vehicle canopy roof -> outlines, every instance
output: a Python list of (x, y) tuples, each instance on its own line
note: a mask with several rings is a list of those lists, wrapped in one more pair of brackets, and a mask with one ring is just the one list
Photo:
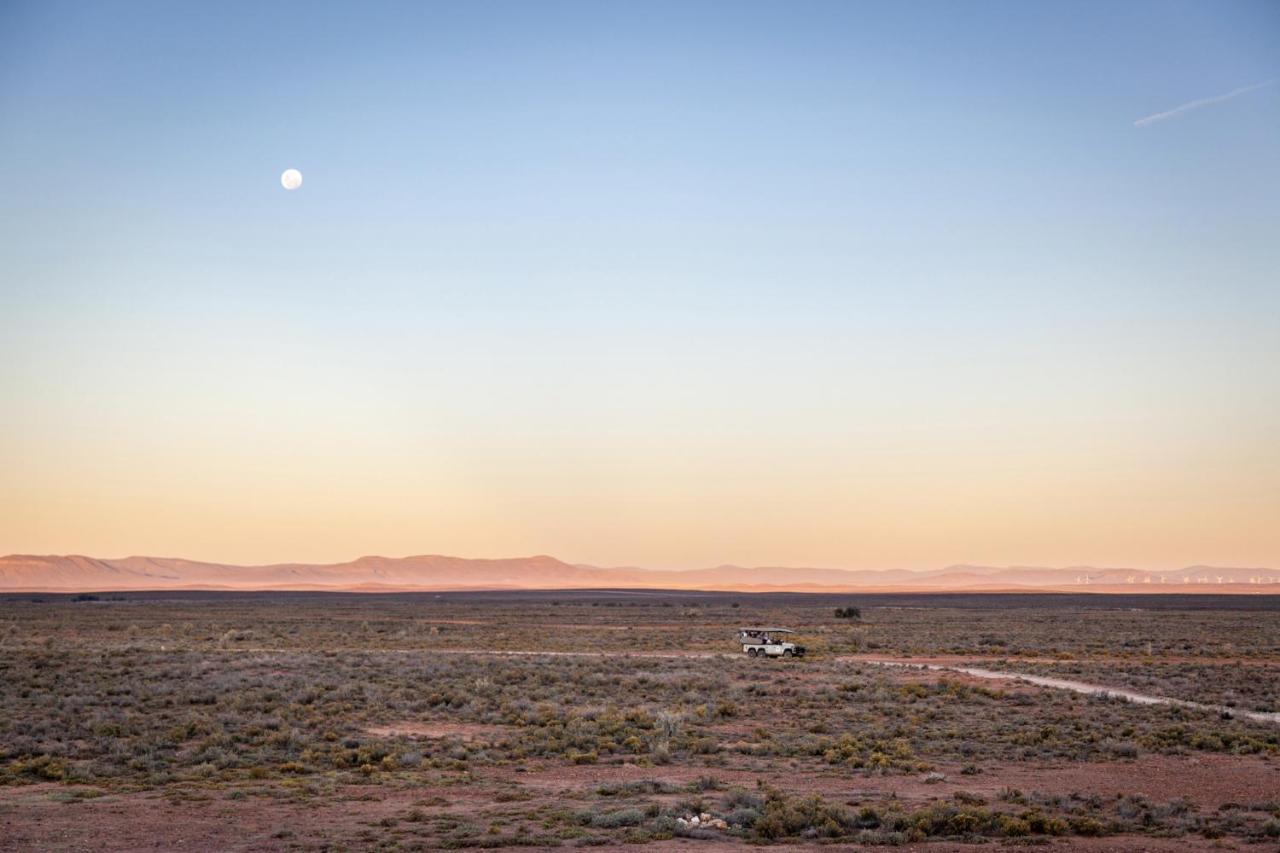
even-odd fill
[(744, 627), (739, 630), (743, 633), (753, 632), (762, 633), (777, 633), (790, 634), (795, 633), (793, 630), (784, 628), (772, 627)]

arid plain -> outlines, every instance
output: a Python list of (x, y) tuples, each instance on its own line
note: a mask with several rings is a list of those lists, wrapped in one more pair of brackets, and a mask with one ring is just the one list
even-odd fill
[[(1268, 849), (1280, 839), (1280, 602), (1275, 596), (980, 594), (827, 595), (620, 591), (371, 594), (176, 592), (6, 595), (0, 613), (0, 847), (7, 849), (289, 849), (636, 846), (652, 849), (727, 849), (744, 845), (893, 845), (944, 851), (979, 843), (1095, 850)], [(810, 651), (803, 660), (747, 660), (735, 646), (736, 628), (750, 624), (789, 625)], [(1217, 707), (1151, 704), (963, 673), (952, 666), (1059, 678)], [(859, 618), (834, 615), (852, 605)]]

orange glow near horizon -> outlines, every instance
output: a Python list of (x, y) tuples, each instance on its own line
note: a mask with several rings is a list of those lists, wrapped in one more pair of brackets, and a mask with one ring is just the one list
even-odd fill
[(7, 448), (19, 447), (0, 476), (0, 550), (4, 553), (81, 553), (104, 558), (141, 554), (233, 563), (340, 562), (368, 554), (498, 557), (546, 553), (571, 562), (675, 569), (732, 564), (927, 569), (958, 563), (1002, 565), (1094, 565), (1167, 568), (1196, 564), (1280, 566), (1280, 536), (1272, 485), (1280, 474), (1264, 446), (1197, 446), (1186, 434), (1137, 439), (1030, 420), (974, 424), (954, 418), (914, 432), (830, 412), (796, 414), (808, 428), (792, 427), (764, 404), (756, 416), (694, 411), (687, 418), (643, 422), (624, 413), (562, 431), (543, 414), (423, 436), (412, 414), (359, 405), (337, 416), (290, 401), (259, 400), (256, 419), (218, 415), (102, 419), (93, 428), (52, 424), (43, 432), (8, 429)]

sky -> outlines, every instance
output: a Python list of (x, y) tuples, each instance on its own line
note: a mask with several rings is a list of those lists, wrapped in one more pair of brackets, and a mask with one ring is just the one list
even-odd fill
[[(0, 553), (153, 554), (238, 563), (344, 561), (364, 554), (553, 555), (572, 562), (681, 568), (728, 564), (930, 569), (955, 563), (1177, 567), (1194, 564), (1280, 566), (1280, 4), (1269, 2), (1000, 3), (840, 2), (108, 3), (0, 2)], [(279, 175), (296, 167), (305, 184), (285, 192)]]

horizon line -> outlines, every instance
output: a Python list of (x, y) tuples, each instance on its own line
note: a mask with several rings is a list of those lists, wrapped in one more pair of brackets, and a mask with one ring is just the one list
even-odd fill
[(167, 560), (233, 568), (264, 568), (286, 566), (330, 567), (347, 565), (370, 559), (397, 561), (434, 558), (475, 562), (528, 561), (542, 559), (553, 560), (567, 567), (616, 571), (629, 570), (677, 574), (722, 569), (762, 570), (775, 569), (794, 569), (854, 573), (875, 573), (898, 572), (919, 573), (971, 568), (1013, 570), (1044, 571), (1127, 571), (1149, 573), (1179, 572), (1198, 569), (1280, 571), (1280, 566), (1198, 562), (1160, 568), (1141, 568), (1120, 564), (1098, 564), (1078, 563), (1058, 564), (954, 562), (928, 568), (885, 567), (881, 568), (851, 568), (840, 566), (809, 565), (802, 563), (759, 563), (753, 564), (723, 563), (686, 568), (651, 567), (635, 563), (600, 564), (571, 561), (544, 552), (493, 557), (473, 557), (431, 552), (391, 556), (375, 553), (366, 553), (346, 560), (313, 562), (297, 560), (243, 563), (201, 559), (197, 558), (136, 553), (121, 557), (101, 557), (76, 552), (39, 554), (28, 552), (14, 552), (0, 556), (1, 561), (15, 558), (38, 559), (65, 559), (78, 558), (103, 562), (116, 562), (128, 560)]

